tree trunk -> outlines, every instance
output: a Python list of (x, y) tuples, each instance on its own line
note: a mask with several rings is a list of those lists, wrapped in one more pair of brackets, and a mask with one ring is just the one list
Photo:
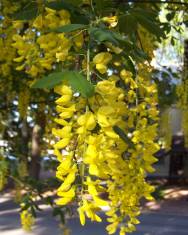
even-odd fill
[(36, 123), (33, 128), (32, 134), (32, 138), (31, 155), (31, 163), (29, 167), (30, 171), (30, 176), (36, 180), (38, 180), (40, 175), (40, 167), (41, 149), (41, 144), (44, 131), (45, 125), (45, 115), (43, 111), (37, 113), (36, 122)]
[(21, 148), (20, 150), (23, 160), (27, 162), (28, 160), (28, 149), (29, 151), (28, 146), (29, 138), (28, 125), (26, 119), (24, 119), (23, 121), (22, 119), (21, 135), (21, 144), (20, 148)]

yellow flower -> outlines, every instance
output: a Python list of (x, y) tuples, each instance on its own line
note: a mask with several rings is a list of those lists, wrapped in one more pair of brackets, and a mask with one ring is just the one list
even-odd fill
[[(61, 185), (58, 190), (63, 191), (68, 191), (70, 189), (71, 185), (75, 180), (77, 170), (75, 166), (74, 166), (68, 170), (70, 171), (69, 172), (64, 181)], [(60, 172), (59, 172), (60, 174), (62, 173)]]
[(34, 65), (33, 64), (28, 72), (30, 74), (34, 77), (36, 77), (38, 74), (39, 73), (39, 69)]
[(62, 139), (55, 144), (54, 143), (54, 148), (58, 149), (62, 149), (66, 147), (69, 143), (70, 142), (70, 138), (64, 138)]
[(100, 52), (102, 53), (98, 53), (93, 59), (94, 64), (96, 65), (96, 69), (102, 74), (106, 73), (107, 69), (107, 65), (112, 59), (112, 55), (108, 52)]
[(53, 120), (60, 125), (64, 126), (68, 125), (68, 122), (62, 119), (56, 118)]
[(118, 225), (119, 224), (118, 221), (115, 222), (107, 226), (106, 229), (108, 232), (108, 234), (112, 234), (116, 232)]
[(61, 20), (60, 21), (60, 25), (63, 25), (70, 24), (70, 13), (66, 10), (63, 9), (63, 10), (58, 11), (58, 15), (60, 16)]
[(117, 25), (118, 21), (117, 20), (117, 16), (111, 16), (109, 17), (104, 17), (103, 16), (102, 21), (108, 23), (111, 27), (115, 27)]
[(42, 15), (40, 15), (34, 20), (33, 25), (34, 27), (38, 29), (42, 29), (43, 27), (43, 19)]
[(109, 127), (115, 124), (116, 120), (113, 120), (113, 115), (115, 114), (115, 110), (110, 106), (104, 106), (100, 107), (97, 113), (97, 120), (100, 126), (103, 127)]
[(95, 145), (91, 145), (92, 144), (88, 145), (88, 146), (85, 152), (83, 161), (85, 162), (83, 163), (89, 164), (94, 163), (96, 161), (98, 153), (97, 152), (96, 146)]
[(119, 135), (114, 132), (113, 128), (109, 127), (104, 127), (106, 128), (103, 128), (104, 133), (109, 137), (113, 139), (119, 139)]
[(72, 91), (70, 87), (66, 85), (58, 85), (60, 86), (56, 86), (54, 89), (54, 91), (58, 94), (64, 96), (62, 95), (67, 95), (72, 96)]
[(64, 119), (70, 118), (72, 117), (74, 112), (76, 111), (75, 106), (75, 104), (74, 104), (69, 107), (65, 107), (57, 105), (56, 108), (57, 112), (61, 113), (60, 114), (60, 117)]
[(67, 191), (62, 191), (59, 189), (58, 188), (57, 195), (61, 197), (66, 197), (73, 198), (75, 195), (75, 190), (73, 187)]
[(90, 164), (89, 167), (89, 174), (92, 175), (99, 176), (100, 174), (99, 169), (96, 164)]
[(62, 198), (57, 200), (56, 203), (58, 205), (65, 205), (72, 201), (72, 198), (70, 197), (64, 197)]
[(70, 138), (71, 136), (71, 131), (72, 127), (70, 126), (66, 126), (61, 129), (57, 129), (53, 128), (52, 130), (52, 134), (59, 137), (64, 138)]
[(57, 170), (61, 172), (63, 176), (64, 175), (65, 175), (69, 173), (72, 165), (72, 156), (66, 156), (66, 159), (62, 161), (60, 165), (58, 166)]
[(79, 216), (81, 225), (84, 226), (85, 224), (85, 218), (84, 209), (82, 208), (78, 208)]
[(21, 219), (21, 223), (24, 230), (29, 231), (31, 231), (31, 227), (33, 226), (34, 222), (34, 218), (31, 213), (27, 210), (23, 210), (20, 215)]
[(13, 27), (16, 29), (22, 29), (23, 27), (23, 21), (15, 20), (17, 21), (13, 21)]
[(100, 217), (94, 212), (97, 211), (99, 208), (96, 206), (91, 202), (89, 202), (85, 200), (83, 200), (83, 204), (80, 208), (79, 206), (78, 213), (79, 211), (80, 221), (83, 226), (85, 223), (85, 213), (89, 219), (90, 218), (93, 221), (101, 222), (102, 221)]
[[(90, 131), (94, 129), (96, 125), (96, 122), (95, 117), (93, 113), (89, 111), (90, 112), (87, 112), (79, 117), (77, 121), (79, 125), (83, 127), (85, 131), (86, 130), (90, 130)], [(79, 133), (79, 130), (83, 130), (79, 128), (78, 131)], [(81, 132), (82, 134), (82, 131)]]
[(16, 62), (22, 62), (24, 60), (24, 56), (22, 56), (12, 59)]
[(65, 61), (68, 55), (69, 50), (68, 52), (68, 50), (64, 50), (63, 52), (57, 52), (56, 55), (57, 62), (64, 61)]
[(96, 69), (102, 74), (106, 73), (108, 68), (107, 67), (105, 64), (99, 63), (101, 64), (96, 64)]

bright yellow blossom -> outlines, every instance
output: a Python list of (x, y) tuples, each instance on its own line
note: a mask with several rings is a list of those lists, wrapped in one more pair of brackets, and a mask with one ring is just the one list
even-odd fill
[(102, 74), (106, 73), (107, 71), (107, 65), (112, 59), (112, 55), (110, 53), (106, 52), (102, 52), (98, 54), (93, 58), (93, 61), (96, 66), (96, 69)]

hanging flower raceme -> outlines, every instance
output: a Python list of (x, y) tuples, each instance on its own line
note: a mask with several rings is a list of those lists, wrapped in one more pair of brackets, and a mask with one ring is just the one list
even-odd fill
[(22, 226), (24, 230), (29, 232), (30, 230), (31, 232), (31, 229), (34, 223), (34, 218), (32, 214), (27, 210), (23, 210), (20, 215), (21, 221)]
[[(12, 46), (17, 49), (18, 57), (13, 59), (14, 61), (21, 64), (15, 69), (19, 71), (25, 70), (31, 77), (36, 77), (40, 74), (42, 74), (46, 71), (52, 70), (54, 64), (58, 62), (64, 62), (68, 57), (69, 51), (73, 43), (70, 39), (66, 37), (64, 33), (56, 33), (52, 31), (57, 28), (65, 25), (70, 23), (70, 15), (68, 11), (64, 10), (57, 11), (49, 8), (45, 8), (45, 11), (41, 14), (33, 21), (29, 22), (31, 26), (25, 31), (23, 35), (17, 34), (19, 33), (14, 34), (12, 38), (14, 42)], [(76, 47), (81, 45), (80, 41), (81, 39), (76, 37), (75, 41)]]
[[(157, 127), (156, 123), (158, 114), (156, 107), (157, 101), (155, 84), (152, 84), (149, 79), (144, 78), (140, 75), (135, 82), (132, 75), (124, 70), (120, 73), (121, 78), (116, 75), (112, 75), (107, 80), (101, 81), (96, 84), (94, 96), (88, 99), (79, 96), (75, 96), (70, 86), (63, 84), (55, 88), (55, 92), (61, 96), (56, 100), (56, 109), (60, 116), (54, 120), (60, 127), (52, 130), (58, 141), (54, 146), (54, 153), (57, 157), (60, 163), (57, 169), (57, 176), (62, 183), (57, 192), (60, 198), (57, 203), (63, 205), (73, 202), (77, 198), (79, 205), (78, 212), (79, 212), (81, 224), (85, 225), (85, 216), (100, 223), (101, 219), (97, 213), (102, 207), (106, 206), (110, 209), (106, 214), (110, 223), (106, 228), (110, 235), (120, 228), (120, 234), (124, 234), (135, 230), (135, 225), (139, 223), (136, 217), (140, 214), (139, 203), (140, 199), (144, 197), (151, 201), (154, 188), (145, 181), (146, 172), (153, 172), (152, 164), (157, 161), (153, 155), (158, 150), (158, 146), (155, 142), (157, 131)], [(121, 79), (129, 89), (128, 94), (118, 84)], [(107, 199), (100, 198), (103, 193), (107, 193)], [(137, 100), (139, 96), (142, 100)]]

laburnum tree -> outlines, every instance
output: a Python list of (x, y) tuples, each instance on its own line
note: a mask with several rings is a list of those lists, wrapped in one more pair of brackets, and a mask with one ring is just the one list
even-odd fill
[[(0, 159), (0, 189), (2, 190), (8, 181), (15, 186), (16, 201), (21, 204), (21, 221), (24, 229), (29, 230), (36, 216), (36, 211), (40, 209), (36, 203), (39, 198), (45, 203), (52, 207), (54, 215), (59, 215), (63, 223), (67, 209), (72, 205), (76, 206), (81, 222), (84, 226), (86, 218), (99, 222), (102, 220), (98, 213), (105, 205), (109, 208), (106, 214), (109, 224), (106, 229), (110, 235), (118, 231), (123, 235), (136, 230), (135, 225), (139, 223), (137, 217), (140, 213), (140, 201), (143, 197), (151, 201), (154, 188), (145, 179), (147, 174), (154, 171), (152, 164), (157, 161), (154, 155), (159, 149), (158, 138), (159, 105), (158, 100), (158, 84), (153, 73), (151, 62), (154, 57), (154, 50), (165, 40), (170, 39), (175, 43), (175, 39), (171, 35), (171, 30), (177, 30), (180, 34), (187, 25), (188, 21), (187, 15), (188, 1), (175, 1), (97, 0), (39, 0), (33, 1), (19, 0), (0, 0), (0, 7), (0, 85), (1, 133), (2, 147)], [(48, 154), (51, 149), (57, 160), (50, 161), (50, 168), (56, 167), (56, 177), (40, 180), (39, 176), (42, 156)], [(178, 91), (180, 102), (185, 107), (187, 103), (187, 72), (184, 72), (184, 79)], [(57, 189), (58, 200), (51, 196), (44, 196), (43, 192)], [(161, 9), (165, 10), (165, 22), (160, 19)], [(181, 12), (183, 18), (177, 23), (177, 15)]]

